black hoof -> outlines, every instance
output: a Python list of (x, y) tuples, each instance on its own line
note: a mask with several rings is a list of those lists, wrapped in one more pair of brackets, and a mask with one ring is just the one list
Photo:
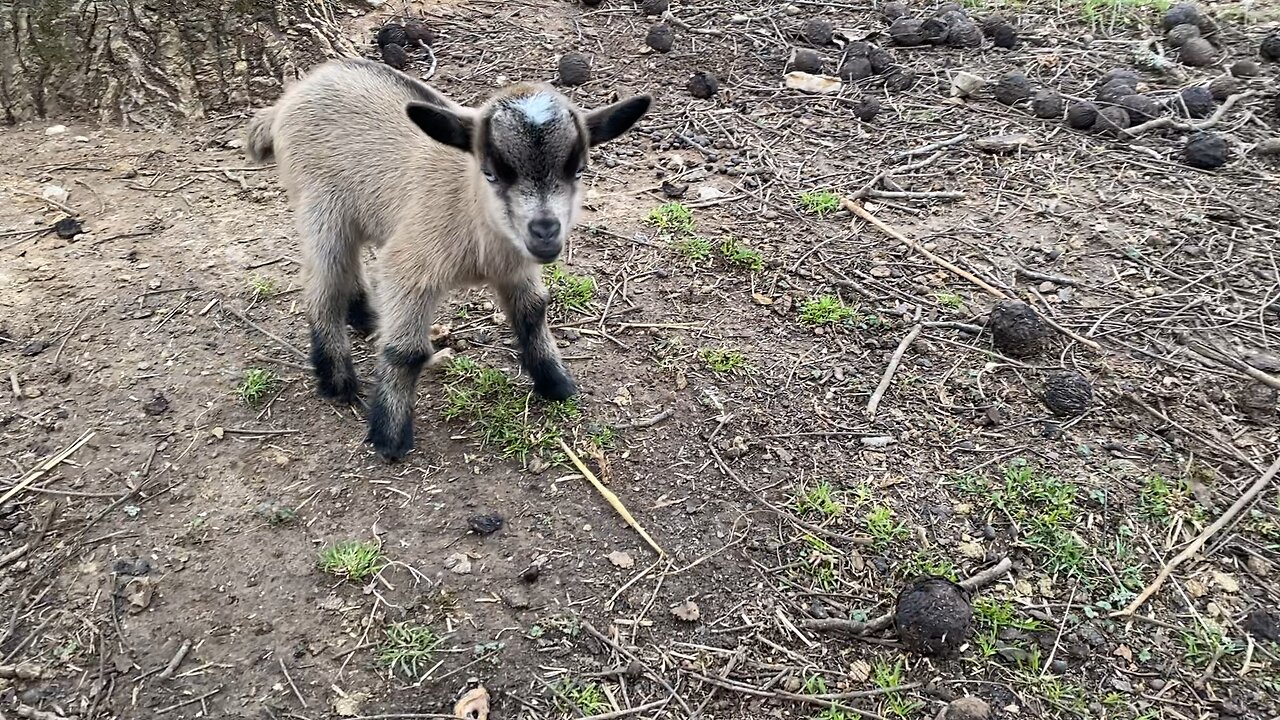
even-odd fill
[(541, 397), (550, 401), (561, 401), (569, 399), (577, 394), (577, 389), (575, 383), (566, 373), (558, 372), (548, 373), (540, 377), (534, 377), (534, 391)]
[(353, 405), (359, 403), (359, 383), (354, 375), (342, 380), (337, 379), (330, 376), (317, 375), (317, 392), (321, 397), (331, 401), (343, 404)]
[(375, 402), (369, 414), (366, 441), (372, 444), (375, 450), (384, 461), (391, 462), (399, 461), (414, 448), (412, 420), (394, 421), (381, 404)]

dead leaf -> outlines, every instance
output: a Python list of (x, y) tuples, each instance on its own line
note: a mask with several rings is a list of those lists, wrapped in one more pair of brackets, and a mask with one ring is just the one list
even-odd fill
[(356, 692), (334, 698), (331, 703), (334, 714), (343, 717), (355, 717), (362, 714), (360, 705), (371, 697), (370, 693)]
[(1199, 598), (1204, 597), (1207, 593), (1207, 589), (1202, 581), (1194, 579), (1190, 579), (1185, 582), (1185, 588), (1188, 594), (1193, 598)]
[(691, 623), (696, 622), (700, 619), (700, 608), (693, 600), (688, 600), (671, 608), (671, 612), (673, 616), (682, 621)]
[(1218, 571), (1212, 571), (1212, 577), (1215, 585), (1225, 592), (1230, 593), (1235, 593), (1239, 592), (1239, 585), (1237, 580), (1231, 575)]
[(850, 664), (849, 673), (850, 677), (854, 682), (859, 683), (865, 682), (870, 679), (872, 667), (866, 660), (857, 660)]
[(634, 567), (634, 560), (629, 554), (624, 551), (615, 551), (607, 555), (608, 560), (616, 567), (623, 569), (630, 569)]
[(797, 71), (787, 72), (784, 77), (785, 87), (812, 93), (834, 93), (840, 91), (843, 84), (839, 79), (831, 76), (818, 75)]
[(633, 399), (629, 389), (625, 387), (620, 388), (613, 400), (614, 403), (620, 407), (626, 407), (631, 405)]
[(482, 686), (477, 686), (466, 693), (458, 700), (453, 709), (454, 716), (466, 720), (487, 720), (489, 712), (489, 704), (490, 700), (488, 690)]
[(754, 302), (759, 305), (765, 306), (772, 305), (774, 301), (773, 299), (759, 293), (753, 293), (752, 296)]
[(221, 440), (224, 436), (224, 429), (221, 427), (213, 427), (210, 432), (216, 438)]
[(135, 577), (128, 581), (124, 587), (122, 594), (129, 604), (129, 611), (135, 613), (140, 612), (148, 607), (152, 601), (154, 594), (154, 588), (149, 577)]
[(444, 562), (445, 568), (456, 574), (463, 575), (471, 574), (472, 566), (470, 558), (464, 553), (457, 553), (447, 557)]
[(1132, 662), (1132, 650), (1126, 646), (1128, 645), (1120, 644), (1115, 650), (1113, 654), (1124, 659), (1129, 662)]
[(974, 541), (963, 541), (959, 543), (958, 549), (961, 555), (967, 558), (974, 559), (984, 558), (986, 553), (981, 544)]

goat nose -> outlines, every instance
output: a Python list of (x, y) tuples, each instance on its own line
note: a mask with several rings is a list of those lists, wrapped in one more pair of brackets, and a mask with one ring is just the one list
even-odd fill
[(543, 242), (550, 242), (558, 239), (561, 229), (561, 223), (557, 220), (553, 218), (541, 218), (530, 221), (528, 227), (530, 235), (535, 240)]

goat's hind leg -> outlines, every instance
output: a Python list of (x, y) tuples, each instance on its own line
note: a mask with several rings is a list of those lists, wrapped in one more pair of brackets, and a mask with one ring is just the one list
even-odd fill
[(417, 381), (421, 371), (434, 353), (429, 336), (435, 306), (443, 293), (433, 290), (409, 290), (385, 281), (379, 291), (382, 314), (376, 390), (369, 413), (367, 439), (383, 459), (393, 461), (400, 459), (413, 448), (413, 414), (415, 405)]
[(358, 400), (359, 382), (353, 365), (346, 323), (352, 305), (363, 291), (357, 244), (345, 220), (335, 208), (322, 204), (311, 204), (304, 201), (298, 214), (298, 224), (303, 240), (303, 264), (305, 277), (305, 305), (311, 333), (311, 359), (317, 382), (317, 391), (322, 397), (345, 403), (354, 403)]
[(536, 273), (531, 272), (496, 284), (495, 288), (520, 344), (522, 365), (533, 381), (535, 392), (545, 399), (558, 401), (571, 397), (577, 393), (576, 385), (567, 372), (546, 322), (546, 316), (549, 299), (548, 293)]

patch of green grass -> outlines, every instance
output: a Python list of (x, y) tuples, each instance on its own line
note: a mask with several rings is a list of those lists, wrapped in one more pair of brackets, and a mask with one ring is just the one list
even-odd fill
[(812, 535), (808, 534), (801, 536), (801, 541), (809, 548), (803, 562), (806, 575), (825, 591), (834, 590), (838, 584), (836, 573), (836, 561), (834, 548), (824, 541)]
[(713, 252), (712, 241), (700, 236), (687, 236), (672, 239), (669, 243), (675, 252), (691, 262), (697, 262), (710, 258)]
[(802, 304), (800, 314), (802, 321), (811, 326), (835, 325), (853, 320), (856, 316), (854, 310), (846, 305), (837, 297), (824, 295), (809, 299)]
[(548, 289), (554, 301), (558, 304), (569, 309), (581, 311), (586, 310), (592, 301), (596, 285), (592, 277), (575, 275), (566, 271), (558, 264), (553, 264), (544, 272)]
[(610, 426), (604, 425), (590, 430), (588, 436), (588, 441), (597, 448), (604, 450), (612, 448), (616, 441), (616, 431)]
[(833, 212), (839, 209), (841, 205), (840, 195), (828, 190), (816, 190), (802, 193), (799, 198), (801, 207), (808, 213), (820, 216)]
[(905, 525), (894, 520), (894, 514), (892, 509), (886, 506), (874, 506), (865, 517), (865, 529), (874, 541), (876, 546), (883, 549), (895, 542), (907, 538), (910, 534)]
[(1032, 631), (1040, 629), (1041, 623), (1034, 619), (1019, 617), (1012, 603), (1006, 600), (996, 600), (982, 595), (974, 601), (973, 606), (974, 616), (980, 625), (984, 625), (998, 631), (1005, 628), (1014, 628), (1022, 630)]
[(1077, 488), (1072, 484), (1041, 472), (1025, 461), (1014, 461), (1004, 468), (1002, 487), (997, 488), (992, 497), (994, 504), (1008, 514), (1021, 528), (1023, 544), (1038, 551), (1043, 567), (1049, 573), (1064, 573), (1080, 579), (1087, 579), (1092, 550), (1076, 532), (1078, 518), (1076, 506)]
[(275, 295), (279, 290), (276, 280), (268, 276), (256, 276), (250, 279), (249, 284), (251, 295), (256, 299), (266, 299)]
[(544, 454), (556, 462), (561, 461), (558, 442), (564, 433), (566, 424), (579, 416), (579, 409), (573, 400), (542, 403), (540, 411), (532, 406), (533, 394), (520, 388), (504, 373), (497, 369), (483, 367), (470, 358), (456, 356), (445, 368), (445, 402), (443, 415), (446, 420), (465, 420), (480, 432), (483, 447), (495, 447), (502, 457), (518, 459), (524, 463), (531, 454)]
[(1169, 8), (1170, 4), (1169, 0), (1082, 0), (1079, 10), (1081, 19), (1088, 24), (1097, 26), (1106, 25), (1130, 25), (1144, 22), (1154, 14), (1161, 14)]
[(739, 351), (723, 348), (701, 348), (698, 352), (699, 356), (710, 369), (717, 373), (740, 374), (744, 373), (749, 367), (744, 355)]
[(245, 372), (242, 381), (237, 389), (237, 394), (244, 403), (251, 405), (255, 405), (262, 401), (273, 390), (279, 385), (279, 378), (273, 371), (257, 368), (251, 368)]
[(945, 577), (953, 581), (958, 580), (957, 570), (951, 560), (935, 551), (926, 551), (922, 550), (917, 552), (900, 566), (899, 571), (900, 576), (907, 579), (925, 575)]
[[(903, 683), (904, 660), (899, 659), (892, 665), (882, 659), (877, 659), (872, 663), (871, 678), (876, 686), (883, 690), (901, 687)], [(913, 715), (924, 706), (923, 702), (911, 699), (898, 690), (884, 693), (881, 709), (882, 714), (895, 716), (904, 719)]]
[(801, 488), (793, 502), (796, 512), (801, 515), (815, 514), (827, 519), (834, 518), (843, 512), (843, 505), (834, 496), (834, 492), (830, 483), (824, 481), (813, 485)]
[[(1164, 523), (1170, 522), (1176, 513), (1186, 511), (1192, 502), (1185, 482), (1179, 481), (1171, 482), (1158, 473), (1154, 473), (1145, 480), (1138, 499), (1138, 509), (1141, 516), (1147, 519)], [(1193, 516), (1198, 508), (1192, 507)]]
[(674, 235), (692, 234), (694, 227), (694, 221), (692, 212), (688, 207), (677, 201), (672, 201), (665, 203), (650, 211), (646, 218), (648, 224), (658, 229)]
[(964, 302), (962, 297), (956, 294), (947, 292), (934, 293), (935, 300), (942, 306), (953, 310), (961, 308)]
[(806, 676), (801, 688), (801, 694), (812, 695), (818, 695), (827, 694), (828, 688), (824, 678), (821, 675), (814, 674)]
[(352, 581), (361, 581), (375, 574), (385, 563), (379, 544), (371, 541), (349, 540), (325, 547), (319, 552), (318, 567), (325, 572)]
[(603, 714), (611, 709), (600, 686), (592, 682), (577, 682), (566, 677), (556, 687), (557, 692), (576, 706), (576, 708), (587, 715)]
[(384, 639), (377, 649), (377, 659), (393, 672), (409, 678), (417, 679), (426, 670), (441, 641), (430, 627), (403, 622), (390, 624), (384, 628)]
[(1242, 647), (1230, 639), (1219, 629), (1196, 625), (1192, 630), (1181, 632), (1178, 637), (1185, 659), (1197, 667), (1204, 668), (1211, 662), (1217, 660), (1227, 655), (1233, 655), (1242, 651)]
[(815, 720), (854, 720), (854, 716), (842, 710), (835, 708), (827, 708), (815, 717)]
[(758, 272), (764, 269), (763, 255), (758, 251), (741, 244), (736, 239), (726, 236), (720, 246), (720, 253), (730, 265), (753, 272)]

